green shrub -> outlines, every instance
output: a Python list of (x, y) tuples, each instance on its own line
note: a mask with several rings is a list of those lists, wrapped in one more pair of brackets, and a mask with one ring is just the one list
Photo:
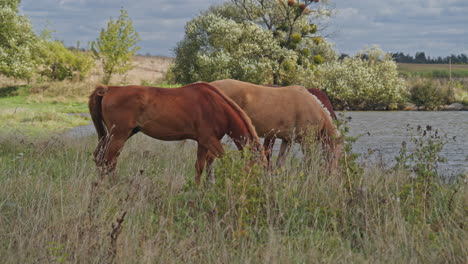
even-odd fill
[(314, 77), (310, 77), (303, 85), (307, 87), (318, 87), (326, 91), (328, 95), (337, 109), (349, 108), (353, 110), (372, 110), (376, 109), (385, 110), (390, 110), (397, 109), (401, 103), (405, 101), (406, 92), (405, 81), (398, 76), (397, 66), (390, 56), (377, 48), (371, 48), (364, 51), (354, 57), (347, 57), (340, 61), (334, 61), (325, 63), (315, 67)]
[(76, 50), (70, 50), (65, 47), (62, 42), (45, 38), (46, 39), (41, 40), (38, 46), (37, 55), (37, 61), (40, 66), (39, 69), (39, 74), (51, 80), (59, 80), (72, 79), (75, 74), (82, 80), (86, 77), (94, 65), (94, 60), (90, 53)]
[(418, 106), (423, 106), (427, 110), (434, 110), (436, 109), (446, 102), (446, 97), (442, 89), (431, 80), (421, 80), (414, 83), (410, 89), (410, 98), (411, 102), (412, 102)]

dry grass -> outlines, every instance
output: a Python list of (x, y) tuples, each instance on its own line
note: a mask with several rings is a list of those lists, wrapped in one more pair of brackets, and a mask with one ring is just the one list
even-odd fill
[(197, 189), (193, 183), (195, 148), (194, 144), (167, 144), (141, 136), (134, 137), (127, 144), (120, 158), (117, 181), (96, 182), (98, 177), (90, 154), (96, 144), (95, 138), (53, 138), (44, 141), (12, 136), (0, 138), (0, 259), (6, 263), (246, 263), (465, 263), (468, 256), (466, 224), (466, 184), (460, 184), (458, 188), (442, 185), (431, 199), (436, 202), (421, 212), (416, 193), (410, 194), (415, 187), (411, 176), (404, 171), (388, 171), (378, 167), (371, 167), (351, 177), (327, 174), (317, 158), (307, 164), (290, 157), (285, 167), (271, 176), (256, 168), (247, 171), (242, 158), (234, 151), (215, 164), (216, 182)]
[[(163, 82), (166, 73), (173, 62), (174, 59), (169, 57), (153, 56), (135, 56), (133, 60), (135, 67), (131, 70), (124, 74), (113, 75), (110, 83), (117, 85), (130, 85), (128, 84), (140, 85), (144, 82), (155, 83), (159, 83)], [(102, 78), (102, 66), (98, 63), (93, 71), (89, 80), (91, 82), (98, 83)]]
[[(17, 80), (5, 77), (0, 75), (0, 87), (11, 87), (29, 84), (31, 86), (29, 99), (34, 102), (56, 103), (59, 102), (78, 102), (85, 103), (89, 95), (96, 85), (100, 83), (103, 75), (100, 63), (98, 62), (85, 81), (76, 81), (72, 80), (56, 82), (43, 82), (37, 77), (29, 83), (23, 80)], [(111, 84), (116, 85), (126, 85), (159, 84), (163, 82), (165, 74), (173, 62), (173, 58), (168, 57), (150, 56), (134, 56), (134, 63), (135, 67), (131, 70), (124, 74), (117, 74), (112, 76)]]

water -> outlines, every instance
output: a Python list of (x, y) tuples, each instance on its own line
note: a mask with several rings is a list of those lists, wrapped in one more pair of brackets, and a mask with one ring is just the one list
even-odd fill
[[(449, 140), (440, 153), (448, 161), (440, 165), (440, 173), (446, 175), (450, 175), (462, 173), (468, 173), (468, 112), (464, 111), (445, 111), (433, 112), (403, 111), (401, 112), (347, 112), (346, 116), (351, 118), (349, 135), (352, 136), (363, 134), (353, 145), (353, 150), (365, 157), (361, 160), (367, 160), (375, 161), (381, 157), (389, 165), (394, 164), (394, 157), (398, 155), (403, 141), (408, 142), (412, 134), (416, 134), (414, 130), (408, 130), (408, 124), (413, 128), (419, 125), (423, 127), (432, 126), (432, 129), (437, 129), (440, 134), (446, 134)], [(374, 155), (368, 156), (369, 150), (375, 150)]]
[[(440, 134), (447, 134), (449, 140), (442, 150), (442, 155), (448, 161), (440, 166), (440, 173), (446, 175), (452, 175), (462, 173), (468, 173), (468, 111), (425, 112), (413, 111), (403, 111), (401, 112), (346, 112), (345, 117), (351, 117), (351, 121), (348, 124), (350, 128), (349, 135), (352, 136), (362, 135), (353, 145), (353, 151), (360, 154), (362, 163), (376, 162), (381, 159), (390, 167), (395, 161), (394, 157), (398, 155), (403, 141), (409, 141), (412, 132), (408, 130), (408, 124), (415, 128), (418, 124), (423, 127), (429, 125), (438, 130)], [(74, 128), (65, 135), (74, 137), (85, 136), (96, 133), (92, 124)], [(296, 147), (292, 152), (300, 155), (299, 147)], [(279, 148), (280, 143), (278, 139), (275, 148), (276, 152)], [(369, 150), (374, 153), (369, 156)], [(455, 136), (455, 140), (451, 139)]]

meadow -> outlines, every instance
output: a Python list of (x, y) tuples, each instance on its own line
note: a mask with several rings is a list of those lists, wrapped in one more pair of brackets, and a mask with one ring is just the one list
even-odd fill
[(449, 185), (441, 183), (437, 177), (416, 176), (404, 167), (387, 170), (377, 165), (364, 168), (353, 163), (350, 156), (343, 164), (343, 173), (329, 175), (320, 158), (320, 149), (316, 146), (310, 146), (316, 154), (312, 160), (305, 161), (290, 157), (285, 166), (271, 174), (265, 173), (261, 167), (246, 167), (247, 151), (243, 157), (236, 151), (231, 151), (215, 164), (215, 183), (205, 181), (199, 189), (194, 183), (195, 145), (189, 142), (168, 144), (139, 135), (131, 139), (121, 155), (117, 178), (100, 180), (91, 157), (96, 143), (96, 137), (68, 138), (59, 135), (41, 141), (13, 134), (0, 138), (0, 211), (0, 258), (3, 263), (101, 263), (106, 262), (129, 263), (259, 263), (350, 263), (354, 262), (383, 263), (464, 263), (468, 257), (466, 223), (467, 207), (466, 180)]
[(468, 64), (451, 64), (451, 72), (449, 64), (426, 64), (404, 63), (398, 63), (398, 69), (400, 73), (404, 76), (409, 77), (414, 77), (437, 78), (449, 78), (451, 73), (452, 78), (468, 78)]
[[(384, 164), (358, 164), (349, 144), (339, 173), (330, 174), (325, 167), (319, 146), (311, 143), (312, 160), (304, 160), (290, 155), (284, 167), (269, 173), (259, 166), (246, 166), (250, 152), (230, 151), (214, 165), (214, 181), (204, 179), (200, 189), (194, 183), (196, 148), (194, 142), (166, 143), (138, 134), (128, 141), (119, 159), (116, 178), (100, 178), (91, 156), (98, 141), (96, 136), (73, 138), (62, 133), (75, 126), (89, 123), (89, 117), (77, 114), (87, 112), (87, 96), (99, 80), (100, 72), (96, 70), (87, 82), (45, 82), (19, 83), (9, 80), (0, 80), (0, 143), (0, 262), (8, 263), (260, 263), (466, 263), (468, 255), (466, 223), (468, 219), (467, 175), (461, 175), (448, 184), (436, 172), (439, 151), (445, 142), (432, 131), (420, 132), (420, 137), (414, 138), (417, 149), (402, 149), (396, 166), (390, 168)], [(161, 83), (164, 70), (155, 67), (171, 61), (166, 58), (136, 58), (137, 67), (124, 76), (116, 76), (115, 83), (152, 85)]]

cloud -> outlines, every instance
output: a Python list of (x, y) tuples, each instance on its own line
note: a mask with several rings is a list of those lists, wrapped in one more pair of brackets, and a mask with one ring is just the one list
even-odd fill
[[(341, 52), (352, 54), (367, 46), (377, 44), (387, 51), (400, 51), (413, 54), (417, 51), (424, 51), (432, 56), (445, 56), (452, 53), (467, 52), (468, 35), (466, 28), (468, 24), (468, 1), (464, 0), (358, 0), (330, 0), (331, 4), (336, 10), (336, 15), (326, 21), (328, 25), (325, 33)], [(109, 17), (118, 18), (121, 6), (126, 9), (142, 39), (139, 44), (142, 48), (139, 52), (157, 55), (173, 56), (172, 50), (183, 37), (185, 23), (213, 4), (223, 3), (229, 0), (60, 0), (22, 0), (22, 10), (31, 20), (36, 31), (40, 31), (50, 22), (50, 29), (55, 30), (54, 37), (64, 41), (66, 45), (75, 45), (79, 40), (83, 45), (97, 38), (101, 29), (105, 27)]]
[(357, 0), (352, 1), (342, 0), (336, 0), (337, 15), (331, 19), (330, 30), (337, 32), (332, 35), (332, 40), (336, 43), (339, 50), (346, 53), (354, 53), (366, 46), (377, 44), (385, 50), (394, 52), (398, 51), (413, 54), (417, 51), (423, 51), (433, 56), (445, 56), (453, 53), (457, 54), (467, 51), (468, 36), (466, 28), (468, 24), (468, 4), (462, 0), (449, 0), (445, 1), (431, 0), (381, 0), (377, 1)]

